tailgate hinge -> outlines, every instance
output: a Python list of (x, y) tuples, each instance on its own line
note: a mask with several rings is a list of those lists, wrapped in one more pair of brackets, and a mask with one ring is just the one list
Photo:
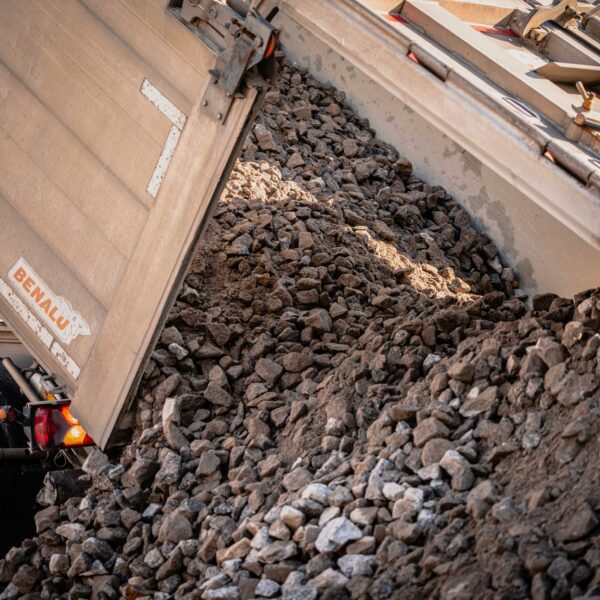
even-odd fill
[(201, 103), (202, 107), (210, 117), (223, 123), (235, 97), (243, 97), (243, 84), (259, 87), (266, 84), (274, 73), (273, 56), (278, 40), (278, 31), (270, 22), (277, 10), (273, 11), (267, 18), (261, 16), (255, 8), (256, 0), (250, 4), (242, 0), (170, 0), (168, 10), (193, 31), (215, 55), (216, 59), (215, 67), (210, 71), (211, 79)]

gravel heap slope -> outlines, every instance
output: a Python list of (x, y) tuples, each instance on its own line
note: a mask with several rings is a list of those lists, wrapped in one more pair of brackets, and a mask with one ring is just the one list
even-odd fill
[(345, 106), (343, 94), (284, 64), (277, 91), (271, 91), (148, 366), (139, 395), (136, 434), (115, 463), (96, 450), (83, 467), (92, 485), (84, 496), (44, 508), (36, 517), (38, 536), (11, 550), (0, 564), (1, 599), (24, 598), (286, 599), (487, 598), (578, 598), (600, 596), (600, 419), (600, 291), (588, 291), (571, 300), (540, 294), (529, 305), (519, 293), (515, 273), (502, 265), (494, 245), (472, 227), (468, 215), (442, 188), (423, 183), (396, 150), (376, 139), (366, 123)]

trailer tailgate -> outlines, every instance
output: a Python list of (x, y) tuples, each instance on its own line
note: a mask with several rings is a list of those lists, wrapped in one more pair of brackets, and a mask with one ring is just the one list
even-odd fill
[(260, 93), (247, 87), (243, 98), (236, 98), (223, 122), (210, 117), (201, 105), (205, 91), (213, 82), (210, 73), (216, 58), (197, 37), (166, 9), (167, 0), (25, 0), (5, 0), (0, 9), (0, 313), (48, 373), (53, 373), (73, 399), (73, 411), (99, 446), (106, 446), (124, 409), (128, 406), (165, 317), (184, 277), (192, 255), (256, 110)]

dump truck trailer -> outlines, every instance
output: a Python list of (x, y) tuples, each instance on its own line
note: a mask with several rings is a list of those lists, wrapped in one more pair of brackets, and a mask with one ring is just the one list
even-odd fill
[[(30, 451), (95, 443), (102, 448), (126, 440), (136, 391), (146, 363), (273, 74), (273, 54), (281, 28), (284, 52), (317, 76), (345, 90), (348, 101), (368, 117), (377, 134), (400, 149), (422, 177), (443, 183), (501, 249), (505, 261), (519, 272), (524, 292), (551, 291), (565, 295), (600, 284), (600, 115), (593, 91), (600, 83), (599, 21), (595, 7), (569, 0), (550, 6), (513, 0), (464, 2), (459, 0), (320, 0), (244, 2), (240, 0), (82, 0), (7, 0), (0, 4), (0, 120), (3, 147), (0, 153), (0, 314), (33, 358), (32, 368), (6, 356), (5, 366), (20, 388), (18, 408), (5, 414), (26, 430)], [(498, 262), (498, 277), (506, 274)]]
[[(0, 314), (49, 377), (39, 400), (32, 386), (20, 380), (29, 409), (25, 415), (10, 414), (33, 427), (32, 443), (52, 444), (50, 428), (69, 431), (78, 420), (102, 448), (118, 437), (118, 424), (198, 243), (271, 77), (277, 30), (253, 8), (241, 2), (150, 1), (104, 2), (27, 2), (3, 2), (0, 8), (0, 92), (2, 133), (0, 207), (2, 249), (0, 260)], [(72, 412), (58, 415), (52, 403), (74, 400)], [(82, 444), (92, 439), (79, 435)]]

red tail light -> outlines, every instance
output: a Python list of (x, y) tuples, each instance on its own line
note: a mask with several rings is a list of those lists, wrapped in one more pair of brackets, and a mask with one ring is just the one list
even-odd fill
[(37, 444), (40, 448), (45, 449), (49, 447), (56, 433), (56, 428), (52, 417), (53, 409), (49, 408), (38, 408), (35, 413), (34, 418), (34, 437)]
[(33, 420), (33, 433), (34, 441), (40, 449), (57, 448), (70, 448), (90, 445), (94, 443), (92, 439), (85, 431), (81, 425), (71, 413), (69, 403), (55, 406), (46, 406), (36, 408)]

